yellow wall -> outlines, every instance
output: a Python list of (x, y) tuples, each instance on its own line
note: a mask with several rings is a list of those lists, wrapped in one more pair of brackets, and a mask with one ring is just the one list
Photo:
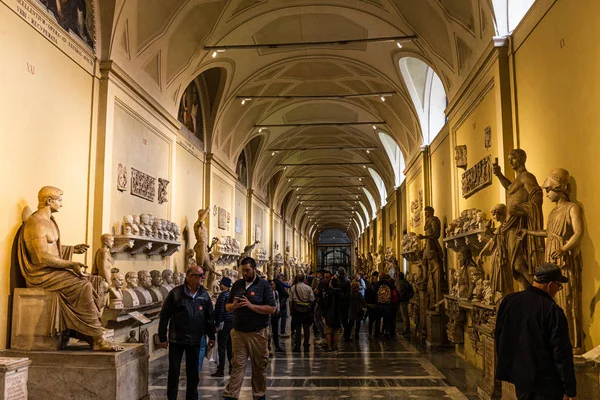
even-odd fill
[[(598, 302), (600, 302), (600, 245), (596, 242), (600, 235), (600, 209), (596, 206), (600, 193), (597, 174), (600, 142), (598, 105), (600, 101), (600, 83), (598, 72), (600, 61), (600, 27), (596, 18), (600, 13), (600, 3), (594, 0), (583, 0), (575, 2), (561, 1), (556, 3), (516, 53), (514, 59), (516, 68), (517, 102), (516, 113), (520, 145), (528, 154), (527, 167), (542, 183), (551, 169), (559, 167), (567, 169), (574, 179), (572, 198), (583, 205), (585, 215), (586, 233), (582, 243), (583, 264), (583, 326), (587, 336), (584, 347), (588, 350), (600, 345), (600, 323)], [(552, 206), (546, 199), (543, 211), (546, 219)], [(562, 48), (559, 42), (564, 39), (565, 44)]]
[[(0, 3), (0, 92), (0, 134), (3, 142), (0, 148), (0, 159), (4, 189), (0, 201), (1, 214), (0, 235), (0, 314), (6, 316), (8, 309), (10, 256), (13, 240), (21, 221), (21, 213), (26, 204), (35, 210), (37, 205), (37, 193), (43, 185), (59, 186), (64, 192), (64, 207), (56, 216), (64, 244), (76, 244), (90, 241), (87, 236), (88, 212), (88, 175), (90, 159), (90, 136), (92, 121), (94, 79), (4, 5)], [(0, 322), (0, 348), (6, 348), (7, 317), (1, 317)], [(35, 74), (28, 73), (27, 63), (35, 67)], [(75, 256), (80, 261), (84, 260), (83, 256)], [(91, 259), (88, 253), (87, 262)]]

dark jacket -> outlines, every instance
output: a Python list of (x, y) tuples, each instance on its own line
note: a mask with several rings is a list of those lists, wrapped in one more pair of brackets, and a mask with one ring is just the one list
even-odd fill
[(378, 298), (378, 294), (379, 288), (383, 285), (388, 286), (390, 289), (390, 295), (393, 287), (387, 280), (381, 280), (379, 281), (373, 285), (373, 287), (375, 294), (375, 299), (377, 304), (380, 305), (387, 305), (391, 304), (391, 297), (390, 299), (390, 303), (386, 304), (383, 304), (379, 303)]
[(351, 283), (348, 278), (344, 276), (345, 277), (338, 277), (339, 286), (342, 292), (341, 304), (342, 310), (342, 314), (347, 318), (349, 302), (351, 289)]
[(377, 302), (377, 293), (376, 288), (379, 286), (376, 284), (368, 284), (366, 289), (365, 292), (365, 300), (367, 304), (376, 304)]
[(513, 383), (520, 390), (552, 395), (565, 394), (569, 397), (576, 397), (576, 384), (572, 348), (569, 337), (567, 320), (563, 311), (547, 293), (534, 287), (530, 287), (524, 291), (510, 294), (504, 298), (499, 308), (496, 323), (495, 339), (498, 362), (496, 372), (496, 379)]
[(411, 284), (405, 279), (403, 279), (399, 281), (398, 288), (399, 302), (409, 302), (409, 301), (414, 295), (414, 291)]
[[(250, 303), (257, 305), (268, 305), (272, 307), (276, 307), (274, 293), (272, 287), (266, 280), (257, 276), (252, 284), (246, 289), (246, 282), (242, 279), (236, 281), (232, 287), (230, 295), (227, 300), (227, 303), (233, 303), (235, 298), (245, 296)], [(267, 327), (269, 323), (269, 315), (265, 314), (260, 314), (251, 310), (247, 307), (242, 307), (233, 312), (233, 327), (236, 331), (245, 332), (255, 332)]]
[[(161, 342), (167, 341), (173, 343), (188, 345), (199, 345), (203, 336), (208, 335), (211, 340), (215, 339), (214, 315), (212, 302), (209, 295), (201, 285), (196, 296), (194, 299), (184, 291), (184, 285), (180, 285), (171, 290), (164, 301), (160, 315), (158, 334)], [(167, 335), (167, 326), (168, 328), (168, 338)]]
[(286, 289), (286, 285), (289, 289), (289, 286), (283, 283), (280, 279), (276, 278), (272, 280), (275, 284), (275, 289), (279, 294), (280, 303), (282, 303), (286, 302), (289, 296), (289, 294)]
[(342, 315), (342, 302), (343, 294), (340, 288), (334, 288), (328, 287), (326, 293), (324, 301), (324, 313), (325, 321), (326, 325), (334, 329), (339, 329), (342, 325), (341, 321)]
[(363, 312), (366, 307), (366, 303), (360, 292), (354, 292), (356, 293), (351, 293), (349, 303), (349, 320), (354, 321), (361, 320), (363, 316)]
[(216, 301), (215, 308), (215, 326), (218, 326), (222, 321), (227, 325), (231, 325), (233, 318), (233, 313), (226, 311), (225, 305), (230, 294), (230, 290), (227, 290), (220, 293)]

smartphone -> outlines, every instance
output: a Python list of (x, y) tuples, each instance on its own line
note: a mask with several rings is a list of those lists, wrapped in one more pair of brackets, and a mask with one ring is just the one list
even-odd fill
[(239, 302), (240, 300), (241, 302), (242, 297), (240, 296), (236, 296), (234, 299), (234, 300)]

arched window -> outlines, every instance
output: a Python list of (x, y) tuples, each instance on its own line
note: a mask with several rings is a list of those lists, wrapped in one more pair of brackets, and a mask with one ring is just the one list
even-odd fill
[(247, 164), (246, 159), (245, 152), (243, 149), (238, 159), (236, 166), (236, 173), (238, 181), (243, 185), (247, 187)]
[[(368, 227), (370, 223), (369, 215), (370, 215), (366, 207), (362, 201), (358, 203), (362, 208), (364, 212), (364, 215), (366, 219), (366, 225), (362, 228)], [(362, 222), (362, 217), (361, 220)], [(358, 214), (358, 211), (357, 212)]]
[(494, 10), (497, 35), (503, 36), (508, 34), (516, 28), (530, 8), (535, 2), (535, 0), (492, 0)]
[[(377, 210), (376, 204), (374, 199), (372, 195), (367, 189), (363, 187), (363, 191), (364, 191), (370, 203), (372, 210), (372, 219), (376, 218)], [(366, 214), (369, 215), (369, 213)]]
[(443, 127), (446, 121), (446, 117), (444, 113), (447, 103), (447, 99), (443, 85), (441, 80), (434, 70), (422, 61), (416, 58), (410, 57), (405, 57), (400, 60), (400, 69), (406, 85), (415, 106), (419, 119), (423, 136), (423, 144), (429, 145)]
[(178, 120), (183, 124), (182, 129), (186, 130), (192, 134), (201, 142), (202, 146), (204, 145), (204, 123), (199, 92), (196, 80), (193, 80), (188, 86), (182, 95), (179, 107)]
[(374, 169), (370, 168), (369, 167), (369, 172), (374, 180), (378, 189), (381, 199), (381, 205), (384, 206), (387, 202), (387, 192), (384, 181), (381, 177)]
[(405, 177), (403, 172), (405, 167), (404, 157), (402, 153), (400, 148), (392, 137), (386, 133), (382, 131), (379, 132), (379, 137), (384, 147), (392, 165), (394, 173), (395, 179), (395, 187), (399, 187), (402, 182), (404, 181)]

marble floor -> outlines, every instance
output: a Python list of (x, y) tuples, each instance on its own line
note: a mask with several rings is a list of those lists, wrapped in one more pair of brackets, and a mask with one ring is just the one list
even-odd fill
[[(286, 354), (277, 354), (272, 358), (267, 372), (268, 380), (268, 399), (404, 399), (467, 400), (476, 399), (476, 388), (481, 372), (454, 354), (452, 349), (427, 351), (412, 339), (400, 338), (396, 341), (369, 341), (363, 328), (358, 341), (347, 343), (340, 342), (338, 353), (321, 354), (320, 347), (312, 345), (308, 352), (291, 353), (291, 338), (284, 339)], [(229, 377), (214, 378), (210, 376), (216, 369), (215, 363), (205, 361), (200, 380), (200, 398), (219, 399)], [(168, 362), (164, 357), (152, 362), (150, 368), (150, 399), (166, 399), (166, 389)], [(240, 400), (252, 399), (249, 362)], [(181, 374), (179, 399), (185, 399), (185, 377)]]

